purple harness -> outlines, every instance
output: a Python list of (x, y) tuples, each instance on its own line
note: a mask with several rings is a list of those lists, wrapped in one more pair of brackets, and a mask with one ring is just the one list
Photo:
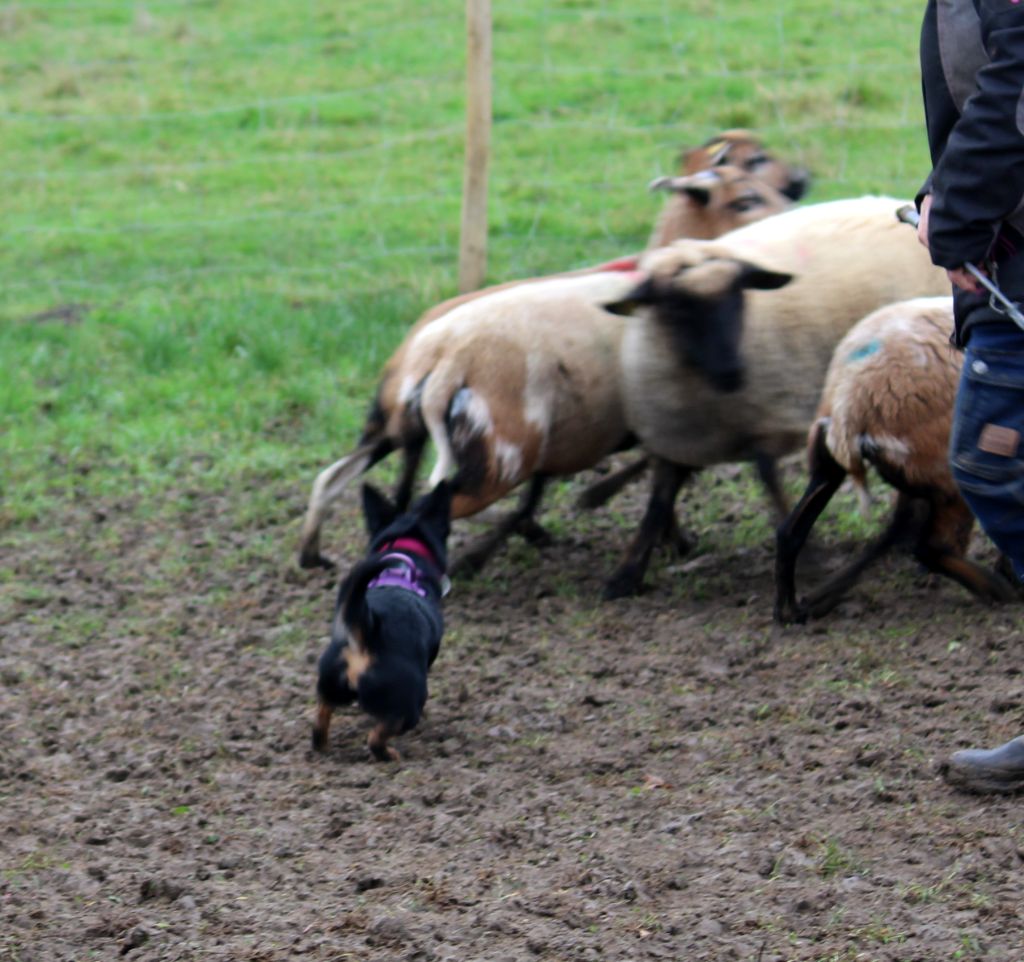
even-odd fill
[(427, 592), (421, 581), (421, 574), (416, 565), (412, 564), (406, 555), (397, 553), (390, 553), (382, 556), (381, 561), (396, 560), (402, 562), (398, 566), (386, 568), (367, 584), (367, 590), (375, 588), (394, 587), (414, 592), (421, 597), (426, 597)]

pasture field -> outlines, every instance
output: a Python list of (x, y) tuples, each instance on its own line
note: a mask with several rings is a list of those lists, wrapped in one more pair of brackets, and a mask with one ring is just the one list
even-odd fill
[[(453, 292), (462, 177), (463, 6), (435, 1), (33, 0), (0, 6), (0, 902), (0, 960), (322, 960), (880, 962), (1024, 959), (1019, 877), (1024, 851), (1018, 801), (955, 795), (935, 776), (935, 759), (967, 742), (995, 742), (1022, 731), (1019, 614), (987, 608), (897, 556), (873, 573), (828, 620), (782, 630), (771, 623), (772, 520), (746, 469), (710, 471), (685, 494), (681, 512), (700, 542), (691, 558), (657, 557), (643, 597), (602, 605), (599, 588), (642, 511), (642, 484), (593, 515), (572, 507), (583, 479), (555, 486), (544, 519), (554, 543), (540, 550), (514, 541), (478, 579), (456, 584), (424, 723), (400, 741), (400, 765), (372, 765), (364, 755), (365, 719), (343, 713), (325, 757), (308, 751), (315, 659), (325, 639), (335, 579), (294, 568), (298, 524), (315, 471), (352, 447), (381, 365), (419, 311)], [(915, 54), (921, 3), (495, 0), (495, 88), (489, 277), (493, 281), (600, 261), (642, 248), (659, 206), (644, 185), (672, 168), (677, 151), (732, 125), (755, 127), (776, 152), (812, 168), (812, 201), (875, 192), (911, 197), (928, 169)], [(872, 532), (847, 495), (819, 527), (818, 567), (835, 565)], [(360, 523), (355, 489), (325, 526), (327, 550), (347, 564), (360, 555)], [(455, 548), (480, 529), (476, 522), (456, 526)], [(786, 470), (794, 493), (803, 477), (798, 458)]]

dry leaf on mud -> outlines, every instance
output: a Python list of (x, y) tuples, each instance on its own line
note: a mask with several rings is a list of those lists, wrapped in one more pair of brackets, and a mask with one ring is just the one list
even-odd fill
[(668, 782), (658, 776), (647, 774), (644, 778), (643, 789), (649, 791), (659, 789), (671, 789), (673, 786)]

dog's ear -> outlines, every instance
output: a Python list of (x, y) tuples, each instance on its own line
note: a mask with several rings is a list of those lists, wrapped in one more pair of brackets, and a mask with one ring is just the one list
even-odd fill
[(437, 486), (422, 499), (418, 513), (424, 532), (430, 531), (439, 543), (434, 545), (435, 550), (441, 548), (450, 531), (451, 507), (453, 492), (453, 486), (448, 480), (442, 480)]
[(398, 515), (398, 509), (387, 497), (370, 484), (364, 484), (362, 488), (362, 496), (364, 517), (368, 531), (371, 537), (392, 523)]
[(453, 493), (452, 484), (447, 480), (441, 480), (427, 496), (424, 513), (429, 515), (448, 518), (450, 516)]

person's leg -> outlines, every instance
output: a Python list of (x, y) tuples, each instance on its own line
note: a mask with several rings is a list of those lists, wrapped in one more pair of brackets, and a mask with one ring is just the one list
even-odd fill
[(967, 349), (955, 408), (950, 448), (950, 464), (960, 491), (986, 534), (1010, 560), (1019, 581), (1024, 581), (1024, 333), (1011, 324), (982, 325), (974, 329)]
[[(984, 531), (1009, 560), (1019, 581), (1024, 581), (1024, 334), (1011, 324), (982, 325), (972, 330), (956, 402), (950, 448), (950, 462), (958, 487)], [(985, 793), (1006, 793), (1024, 789), (1024, 735), (992, 749), (969, 749), (956, 751), (939, 767), (948, 783), (964, 790)]]

